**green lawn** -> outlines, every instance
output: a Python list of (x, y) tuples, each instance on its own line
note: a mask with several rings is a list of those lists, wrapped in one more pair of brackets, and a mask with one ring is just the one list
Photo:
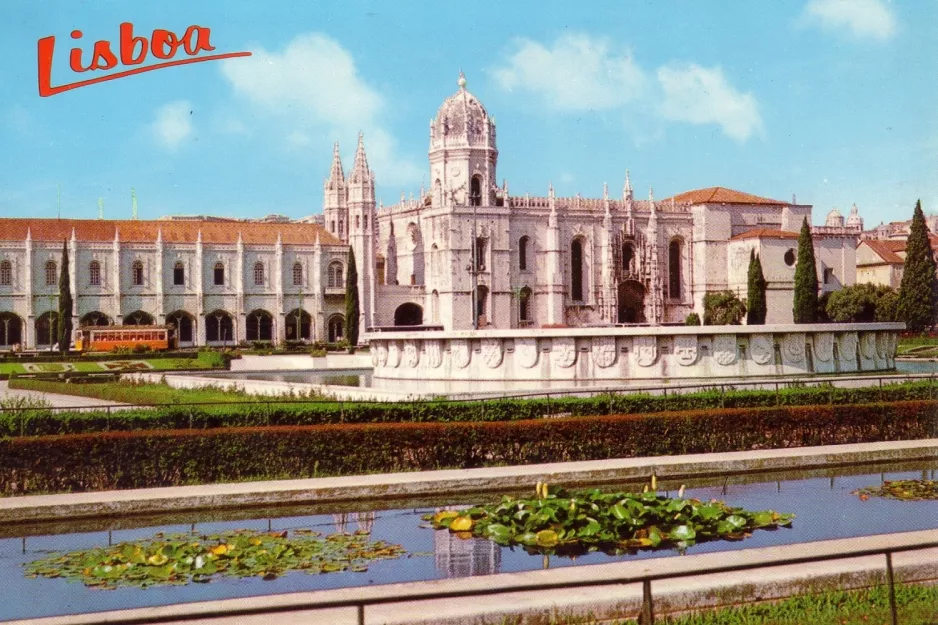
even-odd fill
[[(671, 617), (656, 615), (656, 622), (665, 625), (879, 625), (890, 623), (888, 595), (885, 586), (855, 591), (829, 591), (794, 597), (773, 603), (764, 603), (712, 610)], [(938, 586), (900, 586), (896, 588), (898, 622), (902, 625), (935, 625), (938, 621)], [(587, 617), (565, 617), (560, 614), (543, 623), (551, 625), (635, 625), (637, 621), (630, 619), (601, 621)], [(516, 625), (521, 619), (510, 618), (501, 620), (500, 625)]]
[[(150, 368), (144, 370), (164, 371), (195, 369), (214, 369), (223, 368), (222, 363), (210, 352), (193, 353), (193, 358), (148, 358), (144, 356), (136, 355), (116, 356), (112, 359), (106, 360), (82, 360), (78, 357), (58, 362), (43, 362), (39, 363), (21, 362), (8, 362), (0, 363), (0, 374), (18, 374), (31, 372), (27, 366), (33, 364), (40, 370), (33, 372), (54, 373), (69, 370), (88, 373), (114, 371), (121, 368), (114, 363), (133, 362), (143, 361), (148, 364)], [(64, 363), (72, 367), (63, 367)]]

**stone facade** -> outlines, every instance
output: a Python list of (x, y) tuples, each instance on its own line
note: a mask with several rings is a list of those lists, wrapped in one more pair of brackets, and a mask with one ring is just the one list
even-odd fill
[(340, 340), (344, 334), (344, 300), (348, 247), (316, 224), (199, 221), (130, 221), (21, 219), (0, 219), (0, 347), (42, 348), (55, 341), (49, 334), (49, 315), (57, 315), (60, 271), (64, 241), (69, 255), (70, 281), (73, 298), (73, 326), (96, 324), (122, 325), (174, 324), (181, 346), (234, 344), (243, 341), (280, 341), (285, 339)]

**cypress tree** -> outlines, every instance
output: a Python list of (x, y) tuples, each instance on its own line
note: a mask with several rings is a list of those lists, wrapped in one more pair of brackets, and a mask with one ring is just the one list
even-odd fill
[(816, 264), (810, 227), (805, 217), (798, 239), (797, 262), (794, 279), (794, 290), (793, 317), (794, 323), (816, 323), (818, 307), (818, 285)]
[(928, 229), (919, 200), (916, 204), (907, 243), (903, 274), (900, 285), (897, 306), (898, 320), (906, 323), (909, 330), (920, 333), (934, 325), (936, 313), (935, 308), (938, 301), (938, 284), (936, 284), (936, 265), (930, 244)]
[(67, 242), (63, 240), (61, 271), (59, 279), (58, 324), (58, 331), (57, 335), (59, 351), (64, 354), (68, 353), (71, 341), (72, 327), (72, 311), (73, 303), (70, 285), (69, 259), (67, 246)]
[(748, 271), (747, 325), (764, 325), (767, 313), (766, 290), (766, 282), (763, 272), (760, 258), (755, 253), (754, 248), (751, 253)]
[(353, 351), (358, 342), (359, 334), (359, 321), (360, 311), (357, 269), (355, 258), (354, 251), (351, 247), (349, 251), (348, 267), (346, 281), (345, 304), (345, 313), (347, 328), (346, 336), (349, 344), (349, 352)]

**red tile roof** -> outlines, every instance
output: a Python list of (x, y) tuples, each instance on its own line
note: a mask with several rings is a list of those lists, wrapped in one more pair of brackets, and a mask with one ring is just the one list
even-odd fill
[[(904, 251), (905, 246), (905, 242), (901, 241), (891, 241), (867, 240), (863, 242), (885, 262), (891, 264), (903, 264), (904, 261), (895, 251)], [(901, 250), (895, 250), (897, 243), (901, 245)], [(866, 263), (858, 263), (859, 266)]]
[(0, 240), (21, 241), (25, 239), (28, 229), (34, 241), (59, 241), (70, 238), (73, 228), (79, 241), (113, 241), (118, 230), (122, 242), (152, 242), (156, 240), (158, 232), (162, 232), (163, 241), (169, 243), (195, 243), (201, 230), (203, 243), (236, 243), (240, 232), (244, 244), (275, 244), (279, 233), (284, 244), (313, 244), (317, 237), (323, 245), (342, 245), (341, 241), (325, 230), (322, 225), (310, 223), (280, 223), (205, 221), (165, 221), (65, 219), (28, 218), (0, 218)]
[(798, 239), (800, 233), (773, 229), (763, 228), (759, 228), (738, 234), (732, 237), (731, 240), (742, 240), (758, 238), (761, 239)]
[(750, 204), (783, 206), (789, 203), (758, 196), (722, 187), (712, 187), (688, 191), (660, 201), (657, 203), (667, 203), (673, 200), (675, 203), (696, 204)]

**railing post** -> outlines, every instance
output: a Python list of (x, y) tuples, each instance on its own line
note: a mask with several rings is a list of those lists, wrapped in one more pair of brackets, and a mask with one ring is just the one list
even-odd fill
[(891, 625), (898, 625), (897, 607), (895, 593), (894, 575), (892, 559), (892, 553), (888, 551), (886, 553), (887, 577), (890, 611), (891, 621)]
[(642, 610), (639, 621), (640, 625), (654, 625), (654, 616), (653, 601), (651, 589), (651, 581), (646, 579), (642, 582), (643, 588), (643, 593)]
[(357, 607), (357, 621), (358, 625), (365, 625), (365, 608), (364, 604), (359, 604)]

